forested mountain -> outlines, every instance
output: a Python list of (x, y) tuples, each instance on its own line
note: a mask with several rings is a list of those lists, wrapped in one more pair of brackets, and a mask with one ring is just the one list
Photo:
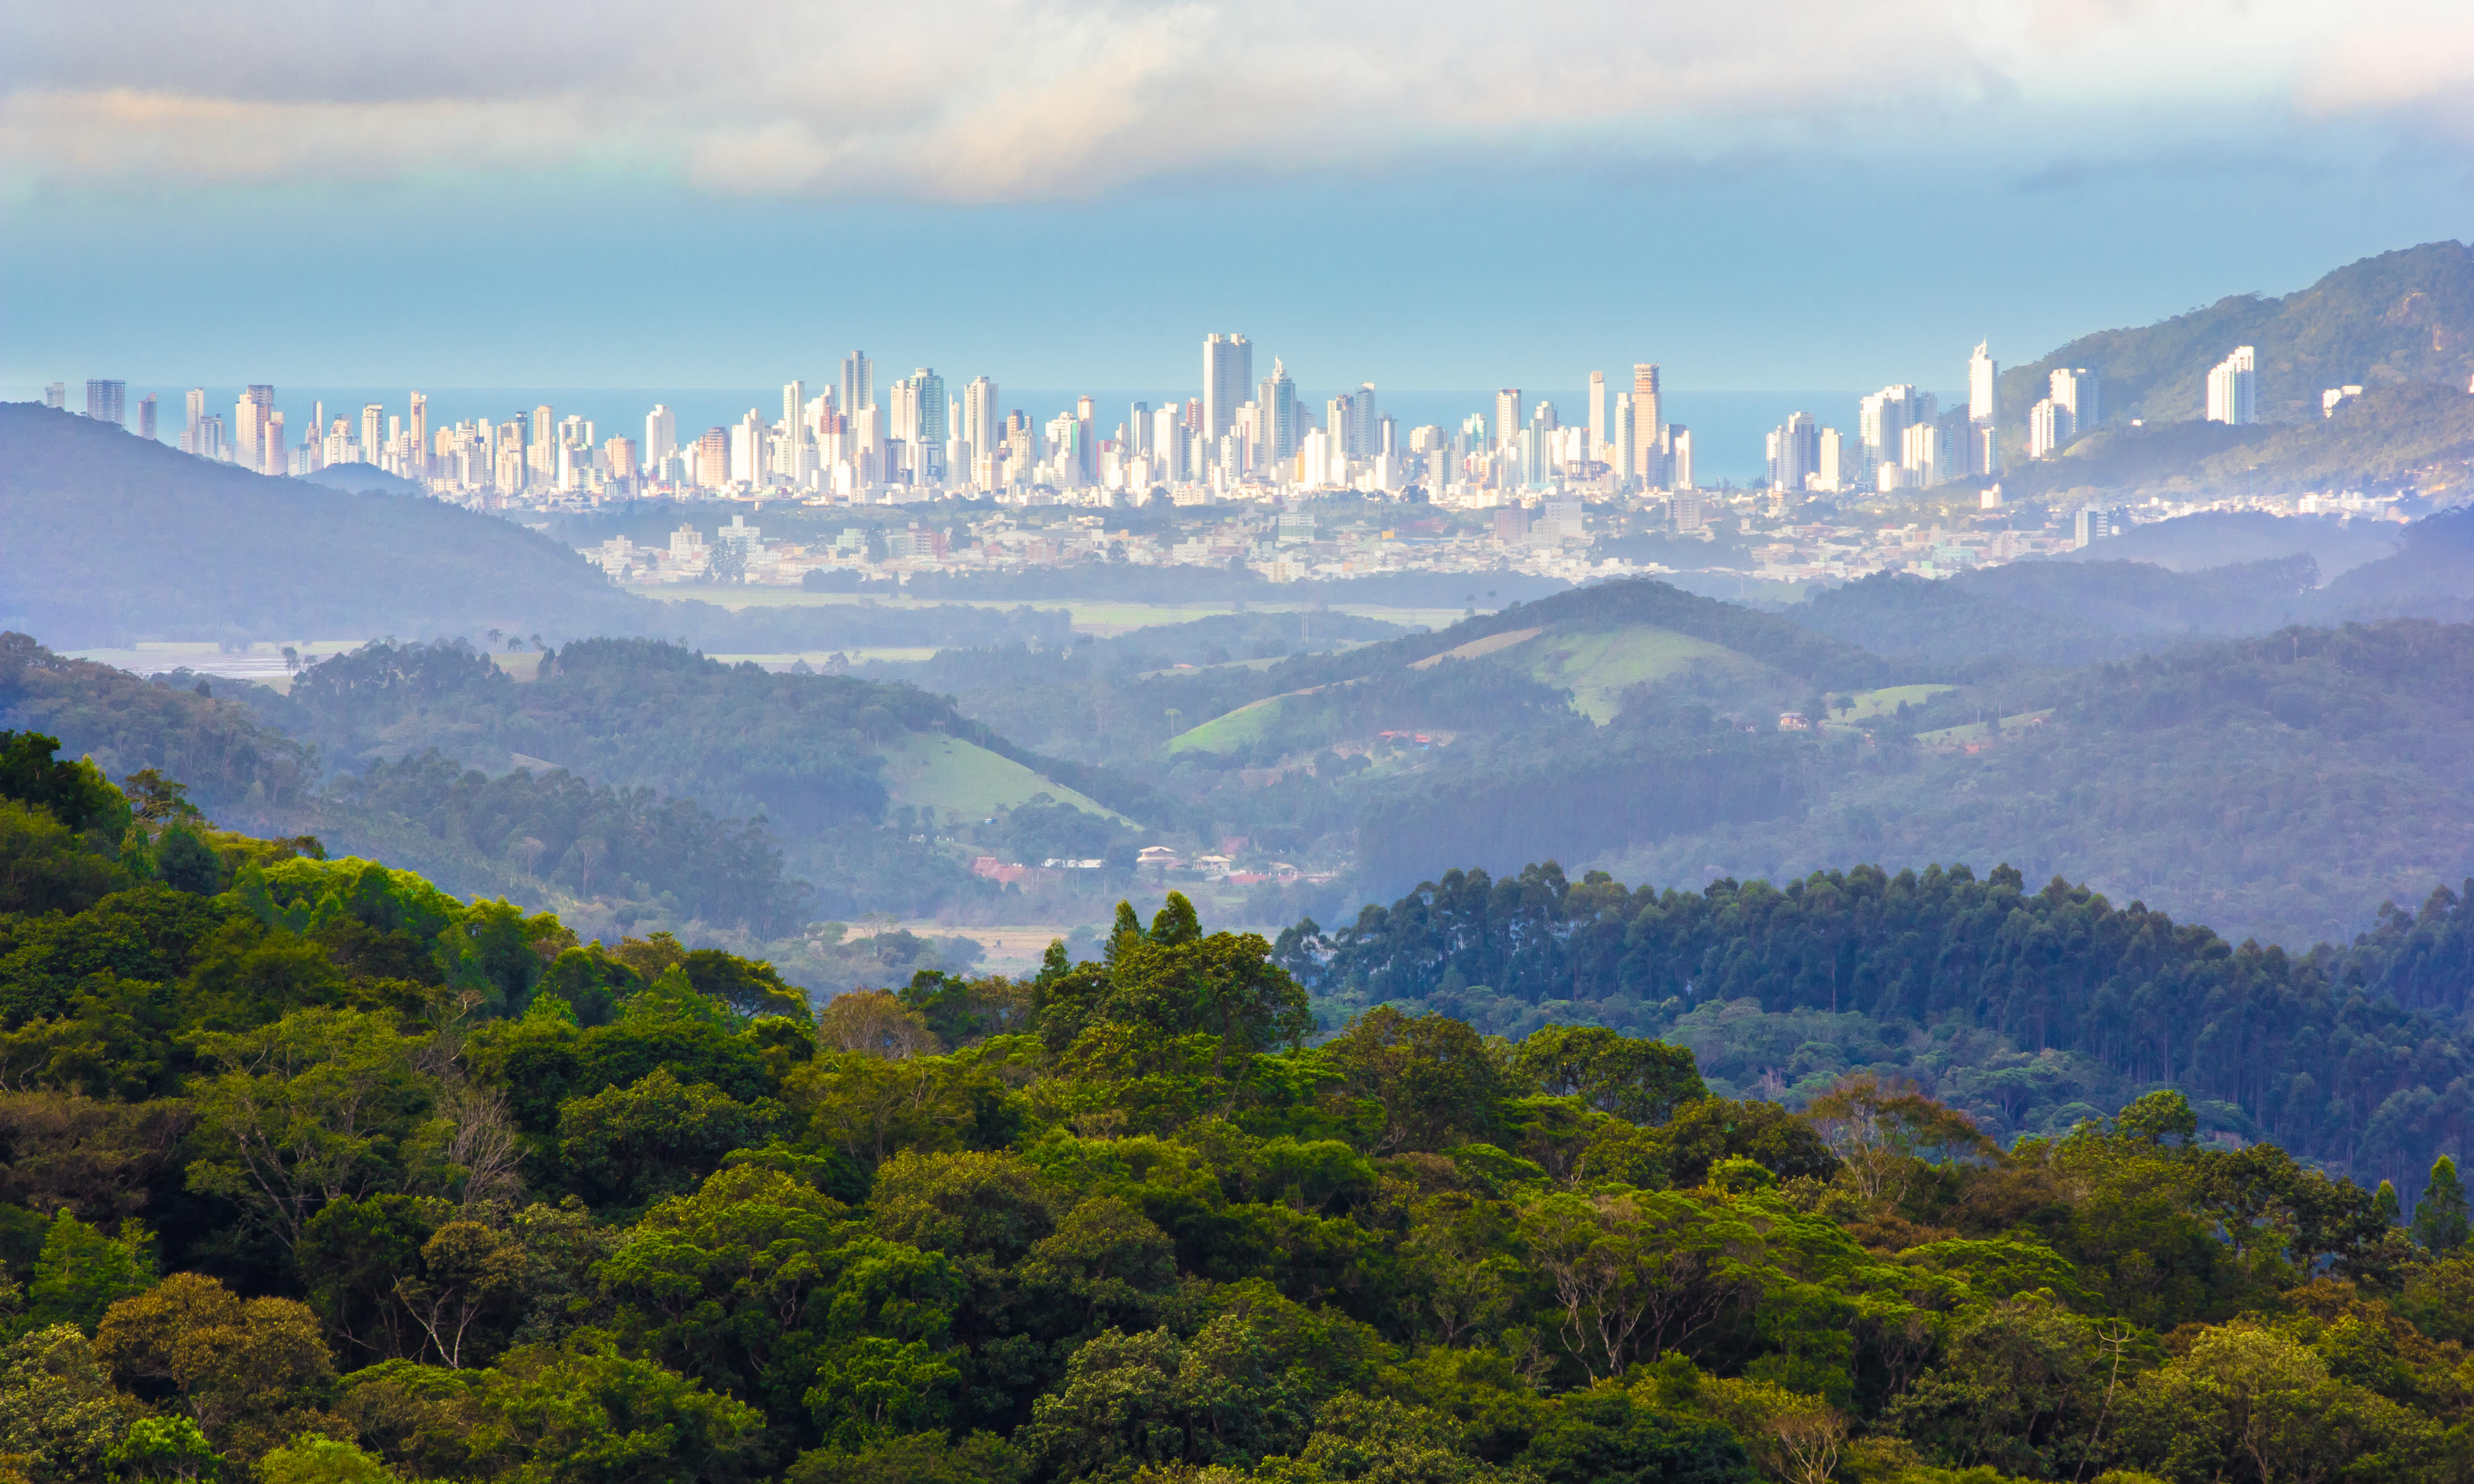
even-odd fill
[(1065, 616), (953, 606), (893, 614), (870, 604), (732, 613), (711, 602), (661, 603), (621, 592), (569, 545), (507, 521), (431, 500), (346, 492), (192, 457), (106, 424), (32, 404), (0, 404), (0, 629), (25, 631), (61, 649), (126, 645), (140, 637), (186, 640), (479, 635), (494, 629), (564, 640), (597, 635), (654, 635), (726, 653), (778, 653), (867, 645), (1064, 640)]
[(2001, 401), (2024, 443), (2025, 410), (2046, 395), (2049, 372), (2055, 368), (2087, 368), (2102, 374), (2107, 421), (2189, 422), (2204, 416), (2206, 372), (2240, 345), (2258, 347), (2260, 416), (2268, 422), (2295, 423), (2318, 419), (2320, 392), (2327, 387), (2427, 382), (2465, 389), (2474, 376), (2474, 249), (2448, 240), (2379, 254), (2332, 271), (2307, 289), (2280, 298), (2242, 293), (2152, 325), (2098, 332), (2072, 341), (2040, 360), (2004, 371), (2001, 384)]
[(1807, 1104), (1851, 1074), (1915, 1083), (1998, 1138), (2058, 1135), (2158, 1088), (2188, 1094), (2204, 1129), (2277, 1144), (2368, 1183), (2389, 1178), (2411, 1191), (2438, 1154), (2474, 1146), (2474, 902), (2441, 887), (2416, 911), (2390, 911), (2350, 944), (2297, 955), (2225, 940), (2132, 900), (2125, 908), (2057, 876), (2037, 890), (2015, 869), (1832, 870), (1783, 882), (1720, 880), (1698, 892), (1631, 890), (1599, 872), (1574, 883), (1551, 864), (1498, 878), (1454, 871), (1323, 937), (1310, 922), (1282, 937), (1282, 954), (1335, 1018), (1377, 1003), (1451, 1015), (1510, 1037), (1557, 1023), (1601, 1024), (1690, 1046), (1715, 1089)]
[(1854, 858), (1911, 865), (2008, 860), (2037, 880), (2059, 874), (2217, 926), (2234, 940), (2254, 936), (2292, 947), (2347, 936), (2385, 900), (2412, 902), (2474, 872), (2474, 802), (2462, 761), (2474, 744), (2474, 627), (2404, 621), (2203, 644), (2073, 671), (2038, 671), (1943, 692), (1898, 714), (1798, 737), (1790, 810), (1593, 857), (1629, 879), (1697, 885), (1718, 875), (1785, 880)]
[[(0, 1449), (18, 1479), (506, 1480), (508, 1484), (2004, 1484), (2025, 1479), (2116, 1484), (2454, 1484), (2466, 1467), (2474, 1277), (2464, 1185), (2449, 1160), (2419, 1172), (2417, 1202), (2311, 1169), (2276, 1146), (2200, 1139), (2201, 1113), (2170, 1090), (2008, 1149), (1917, 1090), (1851, 1076), (1800, 1112), (1712, 1094), (1686, 1050), (1605, 1030), (1547, 1028), (1511, 1045), (1449, 1017), (1376, 1009), (1319, 1041), (1304, 992), (1261, 937), (1209, 933), (1178, 896), (1147, 926), (1124, 909), (1101, 957), (1016, 980), (933, 975), (809, 1010), (765, 965), (654, 938), (582, 945), (556, 918), (450, 899), (409, 873), (208, 830), (17, 733), (0, 737)], [(1918, 931), (1948, 927), (2052, 1012), (2132, 966), (2168, 975), (2185, 949), (2233, 991), (2259, 964), (2063, 891), (2031, 907), (2016, 884), (1850, 878), (1768, 904), (1710, 899), (1714, 930), (1786, 955), (1852, 924), (1902, 993), (1956, 981), (1862, 924), (1872, 907)], [(1411, 937), (1386, 927), (1353, 936), (1327, 967), (1400, 961)], [(1646, 955), (1666, 975), (1712, 938), (1680, 920)], [(1475, 934), (1516, 985), (1527, 915)], [(2219, 1052), (2175, 1043), (2144, 1053), (2189, 1067)], [(2361, 1034), (2395, 1017), (2347, 1009)]]

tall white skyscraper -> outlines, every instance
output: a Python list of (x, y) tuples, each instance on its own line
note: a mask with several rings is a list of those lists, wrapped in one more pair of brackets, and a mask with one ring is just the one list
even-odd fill
[(1230, 430), (1237, 406), (1249, 399), (1252, 387), (1250, 344), (1243, 334), (1207, 334), (1203, 348), (1203, 436), (1214, 441)]
[[(424, 480), (428, 477), (431, 458), (426, 395), (414, 391), (409, 396), (407, 430), (409, 437), (406, 466), (401, 472), (408, 477)], [(320, 430), (312, 428), (313, 440)]]
[(2074, 430), (2084, 433), (2102, 421), (2101, 401), (2101, 379), (2097, 373), (2083, 367), (2053, 370), (2049, 376), (2050, 394), (2053, 401), (2069, 410)]
[(2208, 373), (2206, 419), (2242, 426), (2255, 422), (2256, 373), (2255, 347), (2248, 346), (2239, 347)]
[(359, 458), (361, 462), (373, 465), (380, 464), (384, 446), (384, 410), (382, 404), (371, 403), (363, 406), (360, 421)]
[(1798, 412), (1771, 435), (1769, 449), (1770, 482), (1773, 490), (1800, 493), (1805, 490), (1807, 477), (1818, 471), (1820, 457), (1819, 430), (1814, 419), (1808, 414)]
[(1937, 396), (1907, 384), (1896, 384), (1862, 398), (1859, 408), (1858, 439), (1863, 458), (1862, 475), (1868, 479), (1882, 464), (1904, 466), (1904, 438), (1907, 429), (1919, 423), (1931, 423), (1937, 413)]
[(92, 419), (109, 422), (116, 426), (126, 427), (125, 402), (126, 382), (118, 380), (88, 380), (85, 387), (86, 417)]
[(1979, 342), (1969, 361), (1969, 408), (1970, 429), (1968, 467), (1971, 474), (1999, 475), (1998, 401), (1999, 366), (1989, 354), (1989, 342)]
[(1293, 381), (1280, 359), (1275, 357), (1273, 372), (1261, 382), (1256, 398), (1264, 446), (1260, 454), (1267, 463), (1288, 460), (1296, 453), (1300, 431), (1298, 424), (1298, 401)]
[(1603, 371), (1594, 371), (1589, 373), (1589, 457), (1594, 460), (1607, 457), (1604, 451), (1609, 436), (1609, 408), (1606, 379)]
[(184, 428), (180, 444), (182, 451), (195, 455), (205, 455), (201, 435), (207, 419), (206, 394), (202, 388), (194, 388), (186, 394)]
[(1605, 456), (1611, 459), (1618, 486), (1641, 473), (1637, 465), (1636, 417), (1631, 394), (1618, 393), (1613, 395), (1610, 419), (1604, 431), (1603, 443)]
[(1682, 424), (1669, 424), (1667, 431), (1671, 471), (1668, 477), (1671, 488), (1676, 491), (1688, 491), (1697, 488), (1694, 481), (1692, 442), (1688, 427)]
[(664, 461), (673, 456), (678, 450), (675, 411), (666, 404), (656, 404), (645, 418), (643, 454), (647, 468), (658, 468)]
[(959, 437), (968, 444), (975, 459), (989, 453), (1004, 440), (1003, 422), (998, 409), (999, 390), (991, 378), (982, 374), (967, 382), (963, 392)]
[(853, 350), (842, 362), (840, 390), (842, 410), (845, 415), (855, 416), (861, 410), (875, 405), (872, 363), (861, 350)]

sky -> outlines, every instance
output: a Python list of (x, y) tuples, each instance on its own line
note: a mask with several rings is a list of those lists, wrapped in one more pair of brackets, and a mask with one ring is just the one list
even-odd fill
[(137, 0), (116, 7), (14, 4), (0, 59), (0, 396), (104, 375), (137, 385), (716, 389), (828, 381), (844, 350), (1021, 387), (1192, 387), (1206, 331), (1242, 331), (1306, 387), (1566, 387), (1652, 359), (1677, 393), (1918, 384), (1954, 389), (1977, 341), (2016, 364), (2086, 331), (2163, 318), (2238, 292), (2286, 293), (2358, 256), (2456, 236), (2474, 224), (2474, 7), (2453, 0), (1736, 0), (1733, 3), (1208, 0), (764, 5), (669, 0), (443, 0), (389, 7), (263, 0), (239, 10)]

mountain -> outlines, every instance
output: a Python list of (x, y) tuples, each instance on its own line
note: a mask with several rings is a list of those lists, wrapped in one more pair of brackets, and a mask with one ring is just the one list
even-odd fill
[[(479, 634), (495, 629), (550, 638), (652, 634), (728, 654), (790, 654), (885, 644), (1062, 642), (1071, 621), (1065, 615), (957, 605), (892, 610), (869, 603), (733, 613), (714, 602), (658, 602), (622, 592), (570, 546), (521, 525), (434, 500), (338, 491), (197, 458), (99, 422), (31, 404), (0, 404), (0, 628), (23, 631), (57, 648), (124, 647), (141, 638), (257, 641)], [(730, 588), (698, 589), (720, 599)]]
[(2268, 423), (2297, 423), (2318, 419), (2323, 389), (2350, 384), (2377, 387), (2412, 382), (2437, 383), (2463, 393), (2474, 376), (2474, 248), (2450, 240), (2379, 254), (2332, 271), (2308, 288), (2280, 298), (2242, 293), (2152, 325), (2098, 332), (2068, 343), (2040, 360), (2003, 371), (2000, 390), (2006, 421), (2024, 443), (2026, 409), (2046, 395), (2050, 371), (2083, 367), (2101, 374), (2106, 423), (2193, 421), (2204, 416), (2206, 372), (2239, 345), (2258, 347), (2258, 414)]
[(339, 491), (395, 495), (414, 495), (425, 492), (420, 484), (366, 463), (354, 463), (328, 466), (303, 477), (305, 482)]
[(28, 632), (58, 647), (126, 644), (142, 637), (286, 639), (504, 628), (517, 632), (624, 632), (645, 606), (615, 590), (601, 573), (570, 549), (520, 526), (439, 502), (341, 492), (198, 459), (106, 424), (29, 404), (0, 404), (0, 626)]

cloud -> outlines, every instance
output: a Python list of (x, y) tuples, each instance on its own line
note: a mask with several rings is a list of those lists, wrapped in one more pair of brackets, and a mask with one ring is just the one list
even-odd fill
[(2389, 31), (2372, 5), (2342, 20), (2300, 0), (1589, 0), (1521, 6), (1456, 0), (1003, 0), (788, 6), (632, 0), (365, 7), (303, 0), (265, 0), (243, 12), (153, 3), (29, 11), (9, 51), (0, 107), (0, 157), (21, 182), (234, 185), (619, 170), (720, 195), (863, 196), (968, 203), (1088, 198), (1156, 182), (1414, 167), (1502, 171), (1540, 157), (1628, 164), (1790, 147), (1874, 163), (1972, 145), (1997, 156), (2061, 128), (2049, 159), (2150, 147), (2153, 129), (2184, 147), (2230, 131), (2228, 111), (2284, 109), (2297, 87), (2318, 112), (2415, 110), (2460, 118), (2473, 59), (2463, 24), (2438, 8)]
[(2438, 138), (2474, 146), (2474, 12), (2454, 0), (2448, 5), (2415, 5), (2350, 31), (2308, 71), (2297, 93), (2305, 109), (2318, 115), (2389, 115), (2409, 119)]

